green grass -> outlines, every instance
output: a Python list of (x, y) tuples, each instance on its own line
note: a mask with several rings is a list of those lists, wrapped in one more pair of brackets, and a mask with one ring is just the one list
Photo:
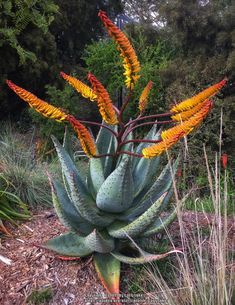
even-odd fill
[(53, 296), (53, 291), (51, 287), (46, 287), (48, 288), (45, 288), (37, 290), (33, 290), (27, 298), (26, 300), (27, 304), (38, 305), (43, 304), (47, 304), (52, 300)]

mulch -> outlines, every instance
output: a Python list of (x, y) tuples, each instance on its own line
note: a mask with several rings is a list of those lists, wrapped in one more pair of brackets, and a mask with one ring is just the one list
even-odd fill
[[(53, 253), (37, 246), (41, 244), (45, 241), (66, 231), (64, 227), (59, 222), (57, 218), (54, 214), (53, 210), (41, 211), (34, 215), (31, 220), (24, 223), (17, 227), (7, 227), (15, 235), (11, 238), (7, 237), (2, 237), (0, 245), (0, 255), (8, 258), (12, 261), (11, 265), (3, 264), (0, 260), (0, 305), (20, 305), (31, 304), (27, 301), (27, 297), (33, 290), (51, 287), (53, 294), (53, 299), (46, 304), (53, 305), (102, 305), (102, 302), (93, 301), (98, 297), (105, 298), (106, 293), (99, 281), (96, 274), (91, 258), (85, 258), (75, 261), (63, 261)], [(203, 213), (184, 212), (182, 220), (189, 233), (193, 231), (198, 221), (203, 226), (207, 227), (209, 223), (213, 223), (213, 214), (204, 215)], [(230, 218), (228, 222), (229, 235), (231, 240), (232, 248), (235, 244), (235, 226), (234, 219)], [(170, 227), (170, 232), (173, 232), (173, 237), (179, 236), (179, 226), (176, 220)], [(110, 302), (103, 302), (103, 304), (115, 304)], [(126, 267), (123, 274), (128, 274)]]

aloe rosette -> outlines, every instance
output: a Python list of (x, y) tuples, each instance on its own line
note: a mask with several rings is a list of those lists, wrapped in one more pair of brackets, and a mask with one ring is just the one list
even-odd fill
[[(61, 222), (68, 228), (69, 232), (47, 241), (43, 246), (68, 258), (84, 257), (89, 255), (93, 255), (95, 267), (102, 282), (109, 292), (113, 294), (119, 294), (120, 263), (140, 264), (157, 260), (177, 251), (175, 250), (162, 254), (149, 253), (148, 248), (152, 248), (151, 237), (162, 230), (173, 221), (176, 216), (176, 206), (171, 203), (173, 192), (173, 183), (176, 175), (179, 159), (169, 161), (161, 171), (160, 166), (160, 159), (162, 154), (170, 149), (184, 137), (188, 135), (200, 125), (212, 109), (213, 105), (212, 97), (216, 95), (226, 83), (225, 79), (211, 86), (192, 97), (180, 102), (172, 107), (168, 113), (144, 115), (153, 83), (149, 80), (139, 99), (139, 116), (124, 123), (123, 114), (128, 104), (131, 100), (134, 87), (141, 75), (141, 67), (135, 52), (126, 36), (107, 16), (105, 12), (100, 11), (99, 15), (110, 36), (114, 39), (123, 61), (125, 83), (127, 90), (126, 98), (121, 108), (115, 107), (106, 89), (94, 75), (89, 72), (88, 77), (91, 87), (74, 77), (61, 72), (61, 76), (84, 97), (97, 104), (103, 123), (83, 121), (44, 101), (8, 80), (7, 84), (15, 93), (33, 108), (44, 116), (62, 123), (67, 123), (74, 129), (83, 150), (89, 159), (87, 177), (83, 176), (76, 165), (71, 147), (69, 133), (65, 132), (63, 145), (54, 137), (52, 138), (61, 164), (63, 181), (63, 185), (48, 174), (52, 192), (52, 199), (55, 210)], [(144, 126), (152, 126), (147, 135), (143, 139), (135, 138), (136, 129)], [(90, 132), (86, 125), (99, 125), (100, 129), (96, 141)], [(169, 212), (162, 217), (162, 211), (167, 208)], [(174, 125), (166, 129), (161, 128), (167, 124)], [(119, 302), (118, 297), (113, 301)]]

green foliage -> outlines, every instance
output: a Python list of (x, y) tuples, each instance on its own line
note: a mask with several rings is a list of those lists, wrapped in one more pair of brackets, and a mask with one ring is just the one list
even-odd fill
[[(62, 69), (79, 71), (78, 65), (84, 64), (80, 57), (85, 45), (93, 39), (97, 39), (101, 34), (101, 23), (97, 16), (97, 12), (99, 8), (105, 9), (114, 17), (121, 9), (120, 1), (107, 1), (101, 0), (97, 1), (89, 0), (78, 1), (46, 0), (4, 0), (0, 2), (0, 79), (0, 109), (1, 107), (0, 119), (10, 117), (18, 120), (25, 105), (7, 90), (5, 84), (5, 79), (13, 79), (18, 85), (27, 84), (27, 89), (44, 99), (45, 85), (51, 83), (59, 83), (57, 76)], [(30, 121), (30, 116), (24, 113), (24, 121)], [(96, 30), (89, 31), (91, 28)]]
[[(50, 103), (60, 108), (65, 109), (70, 113), (74, 113), (76, 117), (85, 120), (90, 120), (94, 114), (98, 116), (97, 107), (92, 103), (82, 98), (76, 94), (73, 88), (69, 85), (65, 84), (63, 88), (61, 89), (56, 88), (56, 86), (48, 85), (46, 87), (46, 93), (47, 97), (46, 100)], [(44, 139), (49, 139), (51, 134), (56, 135), (59, 139), (63, 139), (64, 130), (64, 126), (52, 121), (53, 120), (48, 120), (37, 113), (31, 109), (29, 109), (30, 116), (33, 122), (38, 126), (40, 135)]]
[[(51, 203), (50, 190), (45, 174), (46, 166), (37, 159), (35, 146), (33, 144), (33, 139), (34, 135), (29, 135), (25, 138), (21, 135), (16, 133), (11, 127), (6, 127), (1, 131), (0, 138), (0, 174), (8, 183), (8, 191), (20, 198), (24, 202), (33, 207), (37, 206), (48, 205)], [(52, 162), (49, 166), (54, 171)]]
[[(141, 186), (134, 183), (132, 176), (133, 171), (139, 171), (136, 176), (140, 175), (144, 168), (138, 166), (142, 159), (134, 159), (129, 155), (115, 160), (110, 155), (101, 159), (90, 158), (86, 181), (73, 160), (73, 155), (69, 154), (59, 142), (53, 137), (53, 141), (61, 164), (64, 181), (64, 187), (49, 175), (52, 192), (53, 205), (60, 221), (71, 231), (45, 242), (44, 247), (66, 256), (84, 257), (94, 252), (96, 269), (105, 286), (111, 291), (119, 284), (120, 265), (118, 261), (130, 264), (141, 264), (160, 259), (169, 254), (151, 254), (144, 250), (149, 238), (141, 238), (155, 234), (153, 229), (156, 219), (160, 220), (160, 213), (171, 201), (173, 179), (170, 169), (170, 162), (157, 178), (159, 162), (155, 163), (155, 167), (150, 169), (154, 171), (154, 179), (143, 178), (144, 182)], [(97, 147), (103, 147), (115, 137), (111, 133), (107, 134), (107, 130), (101, 127), (97, 140)], [(112, 160), (112, 165), (106, 173), (108, 178), (104, 178), (104, 167), (108, 160)], [(147, 137), (155, 140), (157, 135), (155, 125)], [(178, 164), (178, 159), (172, 166), (172, 172), (174, 177)], [(64, 146), (68, 147), (68, 132), (65, 136)], [(144, 144), (140, 144), (133, 150), (138, 152)], [(108, 271), (112, 264), (114, 271), (113, 275)], [(164, 222), (166, 223), (174, 220), (169, 213), (170, 221)], [(142, 250), (140, 246), (142, 241), (145, 241)]]
[(8, 191), (10, 183), (10, 182), (5, 179), (0, 172), (0, 231), (9, 234), (9, 233), (5, 228), (3, 224), (2, 220), (10, 222), (16, 225), (18, 224), (14, 221), (17, 220), (26, 220), (30, 217), (29, 212), (26, 205), (23, 203), (19, 197)]
[(27, 298), (27, 304), (38, 305), (43, 304), (47, 304), (52, 300), (53, 296), (53, 291), (51, 287), (46, 287), (48, 288), (37, 289), (39, 290), (33, 290), (29, 295)]
[[(138, 101), (138, 99), (143, 89), (147, 84), (149, 80), (153, 81), (154, 85), (151, 91), (149, 98), (147, 113), (151, 113), (155, 108), (161, 111), (167, 109), (163, 97), (163, 90), (159, 73), (162, 69), (166, 67), (172, 55), (172, 52), (164, 41), (155, 39), (154, 42), (149, 43), (144, 31), (141, 27), (129, 27), (127, 30), (133, 42), (133, 45), (138, 55), (141, 65), (141, 77), (136, 86), (133, 98)], [(114, 100), (116, 100), (118, 95), (120, 95), (120, 90), (124, 85), (124, 79), (122, 75), (124, 71), (122, 65), (122, 61), (117, 51), (115, 42), (111, 40), (101, 40), (101, 41), (91, 43), (93, 44), (87, 46), (84, 52), (83, 58), (88, 68), (86, 69), (93, 71), (94, 75), (103, 83)], [(138, 102), (131, 104), (128, 115), (126, 116), (135, 116), (137, 112)]]
[(37, 28), (41, 29), (44, 34), (48, 31), (49, 26), (54, 19), (54, 15), (58, 12), (58, 6), (52, 1), (24, 1), (20, 0), (16, 1), (4, 0), (0, 4), (0, 48), (4, 45), (9, 46), (14, 49), (17, 53), (19, 57), (19, 63), (20, 65), (24, 64), (27, 60), (35, 62), (36, 61), (36, 57), (35, 53), (29, 50), (22, 45), (20, 41), (21, 35), (25, 35), (24, 34), (25, 29), (29, 26), (34, 26)]

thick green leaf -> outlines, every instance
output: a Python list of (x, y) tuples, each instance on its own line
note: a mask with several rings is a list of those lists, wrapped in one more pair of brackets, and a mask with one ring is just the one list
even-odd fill
[(129, 224), (123, 226), (123, 225), (118, 222), (115, 222), (107, 228), (110, 235), (116, 238), (122, 238), (127, 239), (130, 237), (137, 237), (150, 225), (151, 225), (158, 215), (158, 212), (161, 205), (166, 195), (166, 193), (164, 193), (157, 201), (152, 204), (150, 208), (140, 216), (132, 222)]
[(133, 199), (133, 182), (130, 163), (130, 159), (126, 159), (121, 163), (116, 170), (111, 173), (102, 185), (97, 195), (97, 205), (101, 210), (114, 213), (118, 213), (124, 211), (131, 206)]
[(71, 196), (73, 200), (74, 205), (82, 217), (84, 218), (97, 227), (105, 227), (113, 222), (114, 218), (110, 215), (103, 213), (95, 206), (91, 200), (92, 199), (86, 198), (86, 200), (84, 200), (81, 196), (77, 189), (76, 182), (73, 176), (70, 176), (70, 181), (69, 179), (71, 190)]
[[(146, 230), (146, 231), (141, 234), (141, 237), (148, 237), (153, 235), (165, 229), (168, 225), (174, 221), (177, 215), (177, 208), (175, 208), (167, 215), (161, 218), (162, 217), (158, 217), (156, 221), (151, 224)], [(187, 193), (178, 203), (178, 208), (180, 208), (180, 206), (184, 204), (190, 193)], [(160, 210), (162, 210), (161, 208), (160, 206)]]
[(97, 193), (103, 183), (105, 179), (104, 177), (104, 173), (102, 161), (100, 158), (90, 158), (89, 165), (88, 173), (87, 178), (87, 186), (92, 195), (95, 201)]
[(99, 278), (104, 286), (110, 294), (119, 294), (120, 271), (120, 261), (115, 258), (111, 255), (109, 254), (105, 254), (95, 253), (94, 256), (94, 264)]
[(84, 198), (89, 197), (89, 193), (86, 186), (85, 177), (82, 177), (82, 176), (75, 165), (75, 164), (67, 152), (64, 148), (54, 136), (52, 136), (52, 139), (58, 155), (60, 163), (61, 163), (62, 171), (65, 176), (67, 180), (68, 186), (69, 184), (70, 176), (73, 175), (75, 180), (76, 180), (78, 190)]
[(69, 156), (64, 149), (57, 140), (53, 136), (53, 141), (55, 145), (61, 164), (63, 172), (66, 178), (70, 191), (70, 195), (73, 203), (80, 215), (91, 223), (99, 227), (104, 227), (113, 222), (113, 218), (110, 216), (106, 216), (101, 214), (96, 205), (94, 201), (89, 193), (87, 188), (83, 181), (83, 180), (77, 169), (75, 165)]
[(149, 263), (154, 261), (159, 260), (166, 257), (170, 254), (175, 253), (182, 253), (181, 251), (177, 250), (173, 250), (163, 254), (152, 254), (145, 251), (141, 249), (138, 250), (139, 254), (137, 257), (130, 257), (125, 255), (121, 253), (116, 251), (111, 253), (112, 256), (121, 262), (128, 264), (136, 265), (141, 264)]
[[(116, 163), (116, 167), (117, 167), (127, 159), (130, 159), (132, 162), (132, 157), (129, 156), (131, 155), (125, 154), (121, 154), (118, 158), (118, 159)], [(134, 148), (134, 146), (133, 142), (129, 142), (131, 143), (124, 144), (121, 148), (121, 151), (126, 151), (133, 152)], [(130, 132), (125, 139), (125, 141), (133, 140), (133, 132)]]
[(143, 237), (148, 237), (158, 233), (164, 230), (168, 225), (174, 221), (177, 215), (177, 209), (175, 209), (169, 213), (170, 214), (162, 218), (160, 217), (152, 224), (147, 228), (148, 229), (139, 236)]
[(50, 180), (52, 193), (52, 199), (55, 210), (60, 220), (65, 226), (73, 231), (77, 232), (81, 234), (85, 234), (85, 235), (89, 234), (93, 231), (94, 227), (88, 221), (81, 217), (81, 216), (76, 209), (73, 204), (70, 200), (65, 190), (59, 182)]
[(103, 231), (102, 233), (97, 231), (95, 228), (94, 231), (89, 234), (86, 238), (86, 245), (93, 251), (101, 253), (110, 253), (114, 248), (114, 239), (110, 237), (106, 232), (106, 235)]
[[(103, 160), (104, 174), (105, 178), (107, 178), (111, 173), (113, 168), (114, 158), (115, 157), (109, 156), (108, 157), (100, 158)], [(116, 141), (115, 137), (112, 137), (110, 143), (107, 153), (108, 154), (114, 154), (116, 150)]]
[(65, 150), (73, 161), (74, 161), (74, 156), (72, 146), (71, 139), (68, 129), (67, 125), (65, 128), (63, 143), (63, 146)]
[(67, 256), (80, 257), (84, 257), (92, 253), (91, 249), (87, 246), (85, 242), (85, 238), (80, 236), (75, 233), (70, 232), (54, 238), (49, 240), (45, 242), (43, 246), (48, 249), (56, 252), (63, 255)]
[[(124, 213), (123, 214), (119, 219), (124, 220), (128, 220), (130, 221), (136, 218), (152, 205), (152, 203), (156, 201), (163, 193), (168, 192), (169, 192), (172, 186), (173, 181), (172, 176), (172, 171), (173, 173), (173, 177), (174, 177), (177, 170), (178, 164), (178, 159), (177, 159), (171, 169), (171, 165), (169, 162), (167, 165), (163, 170), (160, 175), (147, 193), (143, 196), (138, 196), (133, 200), (138, 203), (133, 207), (132, 207)], [(166, 202), (165, 200), (164, 206), (164, 208), (168, 201)]]

